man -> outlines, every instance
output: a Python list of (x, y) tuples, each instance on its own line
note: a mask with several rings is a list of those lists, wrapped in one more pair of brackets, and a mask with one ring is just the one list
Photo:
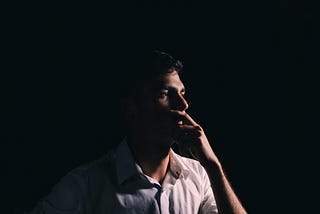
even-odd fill
[[(221, 164), (212, 149), (202, 127), (194, 121), (190, 115), (186, 112), (188, 105), (185, 95), (185, 87), (180, 77), (183, 66), (181, 62), (163, 51), (152, 51), (152, 53), (135, 61), (131, 77), (125, 84), (125, 88), (122, 92), (124, 116), (126, 127), (126, 137), (119, 145), (102, 158), (87, 165), (77, 168), (64, 177), (53, 189), (51, 193), (42, 199), (34, 209), (32, 213), (75, 213), (79, 214), (126, 213), (224, 213), (242, 214), (246, 212), (231, 187), (223, 171)], [(179, 155), (171, 148), (176, 144), (179, 149)]]

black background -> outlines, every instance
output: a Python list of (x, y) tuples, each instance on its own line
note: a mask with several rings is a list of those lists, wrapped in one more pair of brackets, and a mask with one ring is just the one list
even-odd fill
[(41, 197), (47, 194), (55, 183), (72, 168), (97, 158), (121, 139), (122, 135), (118, 117), (118, 109), (115, 103), (119, 81), (125, 77), (126, 63), (125, 58), (121, 59), (122, 53), (134, 53), (136, 49), (153, 48), (166, 51), (184, 62), (185, 68), (184, 80), (190, 105), (189, 112), (204, 128), (236, 192), (249, 213), (272, 213), (276, 208), (300, 210), (293, 200), (285, 200), (291, 196), (301, 199), (301, 183), (293, 181), (294, 177), (287, 176), (302, 166), (292, 156), (306, 157), (301, 142), (311, 139), (307, 137), (305, 124), (314, 108), (308, 100), (314, 85), (307, 83), (309, 72), (316, 71), (318, 48), (316, 17), (317, 11), (312, 3), (300, 5), (281, 1), (273, 3), (233, 1), (210, 3), (177, 1), (157, 3), (120, 2), (112, 4), (98, 4), (76, 3), (72, 5), (16, 5), (14, 14), (7, 17), (9, 49), (6, 53), (11, 59), (7, 68), (9, 81), (2, 79), (5, 105), (1, 142), (3, 155), (2, 194), (7, 202), (2, 206), (16, 211), (29, 211)]

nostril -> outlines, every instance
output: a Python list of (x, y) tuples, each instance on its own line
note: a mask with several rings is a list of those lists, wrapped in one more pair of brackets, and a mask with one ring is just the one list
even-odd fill
[(175, 109), (181, 111), (185, 111), (189, 107), (187, 102), (185, 98), (184, 99), (183, 95), (179, 94), (177, 94), (177, 98), (176, 96), (174, 100), (171, 101), (173, 101), (173, 105), (172, 107), (174, 106)]
[(184, 110), (188, 109), (188, 107), (189, 107), (187, 102), (185, 101), (183, 101), (180, 105), (178, 109), (178, 110), (182, 111), (186, 111)]

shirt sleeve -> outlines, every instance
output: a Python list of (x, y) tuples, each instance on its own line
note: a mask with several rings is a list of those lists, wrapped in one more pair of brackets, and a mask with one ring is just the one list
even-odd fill
[(209, 178), (206, 172), (204, 170), (204, 177), (203, 175), (204, 182), (203, 180), (204, 187), (203, 185), (204, 195), (202, 203), (201, 201), (200, 212), (198, 213), (205, 214), (218, 214), (218, 212), (216, 202), (211, 185)]
[(84, 186), (80, 175), (71, 173), (62, 178), (58, 184), (56, 184), (50, 193), (46, 196), (40, 200), (31, 212), (31, 214), (83, 214), (83, 202), (82, 204), (84, 193)]

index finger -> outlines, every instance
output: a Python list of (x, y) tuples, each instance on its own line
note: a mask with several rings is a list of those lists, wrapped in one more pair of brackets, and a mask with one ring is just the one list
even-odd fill
[(176, 118), (177, 116), (179, 120), (181, 119), (183, 123), (184, 124), (186, 125), (199, 126), (191, 117), (190, 115), (185, 112), (183, 112), (175, 110), (171, 110), (172, 113), (175, 114)]

